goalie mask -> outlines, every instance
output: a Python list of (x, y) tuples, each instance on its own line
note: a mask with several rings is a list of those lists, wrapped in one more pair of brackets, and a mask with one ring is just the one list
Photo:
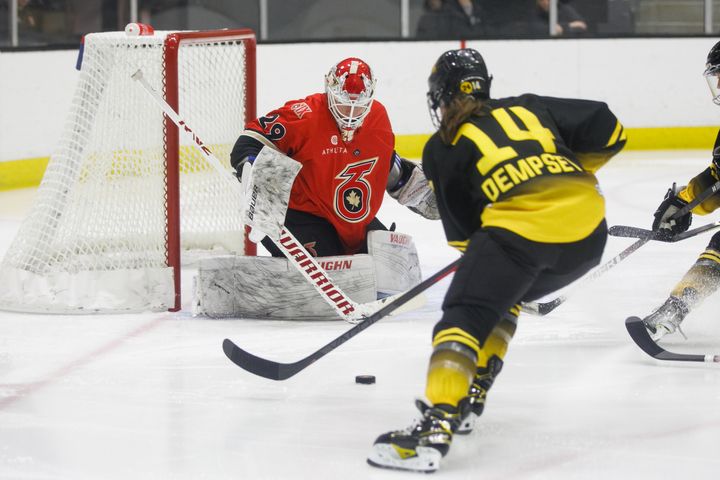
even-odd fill
[(427, 95), (428, 105), (431, 117), (435, 126), (439, 127), (441, 120), (441, 109), (448, 106), (456, 95), (469, 95), (479, 100), (485, 100), (489, 98), (490, 88), (492, 77), (488, 73), (483, 57), (475, 49), (465, 48), (467, 49), (451, 50), (443, 53), (436, 62), (432, 69), (431, 74), (428, 80), (429, 88)]
[(360, 59), (352, 57), (341, 61), (330, 70), (325, 79), (326, 94), (330, 111), (344, 135), (352, 139), (352, 132), (362, 125), (364, 119), (370, 111), (373, 100), (374, 91), (376, 82), (369, 65)]
[(720, 42), (717, 42), (712, 48), (707, 56), (706, 67), (704, 74), (710, 88), (713, 97), (713, 101), (716, 105), (720, 105)]

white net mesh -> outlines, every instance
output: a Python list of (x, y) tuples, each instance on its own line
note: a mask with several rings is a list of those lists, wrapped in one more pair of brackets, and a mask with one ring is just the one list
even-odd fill
[[(0, 307), (5, 309), (49, 312), (165, 310), (174, 305), (173, 271), (168, 262), (167, 238), (166, 139), (162, 110), (131, 76), (139, 68), (156, 91), (164, 92), (166, 50), (163, 43), (169, 32), (158, 32), (152, 36), (128, 36), (123, 32), (86, 35), (81, 71), (64, 132), (43, 179), (35, 203), (0, 266)], [(229, 153), (245, 122), (247, 99), (245, 73), (245, 41), (224, 37), (181, 41), (178, 53), (178, 100), (180, 114), (229, 170)], [(244, 233), (240, 217), (241, 198), (181, 134), (179, 146), (181, 242), (183, 250), (210, 250), (242, 254)]]

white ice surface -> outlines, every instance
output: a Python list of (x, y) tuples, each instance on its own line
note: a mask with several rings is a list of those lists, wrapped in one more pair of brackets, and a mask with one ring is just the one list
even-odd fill
[[(258, 355), (282, 361), (301, 359), (350, 327), (343, 322), (276, 322), (194, 319), (188, 312), (113, 316), (61, 316), (0, 313), (0, 479), (384, 479), (419, 478), (410, 474), (375, 469), (364, 463), (371, 444), (379, 433), (408, 425), (414, 416), (413, 398), (422, 396), (431, 334), (448, 281), (431, 288), (424, 308), (379, 322), (288, 381), (276, 382), (253, 376), (227, 361), (220, 346), (226, 336)], [(546, 317), (522, 316), (502, 373), (492, 391), (479, 427), (469, 436), (457, 437), (436, 476), (449, 479), (720, 479), (720, 365), (660, 363), (649, 358), (629, 340), (622, 321), (630, 314), (645, 315), (660, 303), (710, 239), (708, 234), (676, 244), (649, 243), (595, 282), (569, 294), (569, 301)], [(672, 181), (684, 182), (707, 166), (708, 152), (624, 153), (599, 173), (608, 202), (608, 223), (648, 227), (652, 213)], [(380, 218), (388, 224), (395, 220), (399, 230), (415, 235), (425, 276), (458, 256), (445, 243), (440, 224), (420, 219), (388, 199)], [(690, 315), (683, 326), (690, 339), (671, 338), (665, 347), (693, 353), (720, 353), (719, 294)], [(33, 190), (0, 193), (0, 256), (5, 252), (33, 195)], [(611, 258), (633, 241), (610, 237), (604, 258)], [(378, 383), (368, 386), (353, 383), (357, 374), (374, 374)], [(717, 219), (712, 215), (694, 219), (697, 226)]]

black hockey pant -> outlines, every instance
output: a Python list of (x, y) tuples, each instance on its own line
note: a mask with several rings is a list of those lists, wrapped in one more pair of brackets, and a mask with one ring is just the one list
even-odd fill
[[(343, 255), (347, 254), (333, 225), (325, 219), (302, 211), (288, 209), (284, 225), (313, 256), (320, 257)], [(266, 237), (262, 240), (262, 244), (273, 257), (285, 257), (271, 240)], [(367, 231), (388, 229), (375, 217), (368, 226)], [(358, 253), (367, 253), (367, 246), (365, 245)]]
[(433, 335), (440, 331), (452, 328), (459, 328), (471, 335), (482, 345), (505, 313), (522, 301), (532, 301), (558, 290), (579, 278), (600, 262), (607, 237), (607, 226), (604, 220), (588, 237), (577, 242), (557, 244), (533, 242), (507, 230), (496, 228), (480, 229), (473, 234), (457, 271), (454, 276), (443, 303), (443, 316), (434, 329)]

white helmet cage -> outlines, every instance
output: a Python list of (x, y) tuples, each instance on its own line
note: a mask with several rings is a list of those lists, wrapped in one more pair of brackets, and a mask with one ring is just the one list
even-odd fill
[(365, 118), (370, 111), (375, 90), (376, 80), (368, 64), (359, 59), (351, 57), (341, 61), (331, 69), (325, 78), (325, 85), (329, 109), (341, 130), (354, 130), (361, 126)]
[(720, 105), (720, 67), (716, 66), (708, 65), (704, 73), (704, 75), (710, 89), (713, 101), (716, 105)]
[(707, 57), (704, 75), (710, 89), (713, 98), (713, 102), (717, 105), (720, 105), (720, 42), (717, 42), (711, 49)]

